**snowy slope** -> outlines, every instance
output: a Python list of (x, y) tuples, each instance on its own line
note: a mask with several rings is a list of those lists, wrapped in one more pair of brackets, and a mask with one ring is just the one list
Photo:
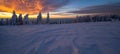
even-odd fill
[(97, 23), (97, 22), (95, 23), (84, 23), (70, 24), (66, 24), (48, 25), (32, 25), (14, 26), (0, 26), (0, 54), (120, 54), (120, 22), (101, 22)]

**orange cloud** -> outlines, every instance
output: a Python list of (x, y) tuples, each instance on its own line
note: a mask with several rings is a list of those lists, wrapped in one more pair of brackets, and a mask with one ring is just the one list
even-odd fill
[(14, 10), (18, 13), (27, 14), (25, 13), (32, 14), (37, 14), (39, 11), (46, 12), (57, 9), (58, 8), (64, 5), (65, 4), (67, 3), (65, 2), (69, 0), (57, 0), (59, 1), (53, 0), (1, 0), (0, 3), (0, 11), (3, 12), (12, 12)]
[(42, 0), (29, 0), (31, 1), (23, 0), (1, 0), (0, 3), (0, 8), (1, 6), (0, 11), (7, 12), (12, 12), (14, 10), (18, 13), (26, 13), (33, 14), (38, 12), (42, 10), (43, 6), (41, 3), (41, 1), (44, 1)]

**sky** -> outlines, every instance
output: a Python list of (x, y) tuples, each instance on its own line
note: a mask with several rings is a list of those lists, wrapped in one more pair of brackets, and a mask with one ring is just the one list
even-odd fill
[(0, 3), (0, 18), (10, 18), (12, 15), (12, 11), (15, 10), (17, 14), (17, 15), (22, 14), (23, 14), (23, 17), (26, 13), (27, 14), (31, 15), (28, 17), (32, 18), (36, 18), (39, 12), (42, 12), (43, 15), (41, 15), (45, 18), (46, 17), (46, 13), (48, 13), (49, 11), (51, 18), (75, 18), (77, 14), (78, 15), (80, 16), (89, 15), (104, 14), (120, 14), (120, 0), (1, 0)]

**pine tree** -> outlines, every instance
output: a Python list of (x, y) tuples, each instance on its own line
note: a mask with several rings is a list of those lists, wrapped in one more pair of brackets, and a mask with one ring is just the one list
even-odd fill
[(24, 17), (24, 24), (29, 24), (29, 17), (28, 19), (29, 14), (26, 14)]
[(47, 20), (46, 18), (48, 24), (49, 22), (50, 24), (50, 17), (48, 12), (47, 14)]
[(17, 24), (18, 22), (18, 25), (22, 25), (23, 24), (22, 15), (23, 14), (19, 14), (18, 20)]
[(40, 11), (37, 17), (37, 24), (42, 23), (42, 15)]
[(14, 10), (13, 11), (13, 15), (12, 16), (11, 23), (12, 25), (16, 25), (17, 23), (17, 16)]

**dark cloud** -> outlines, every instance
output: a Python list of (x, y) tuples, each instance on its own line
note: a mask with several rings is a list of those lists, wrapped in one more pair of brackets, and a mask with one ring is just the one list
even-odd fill
[(116, 3), (112, 4), (108, 4), (102, 5), (92, 6), (80, 9), (81, 10), (77, 10), (68, 12), (68, 13), (72, 13), (83, 14), (97, 14), (95, 13), (100, 14), (98, 13), (103, 14), (120, 14), (120, 3)]
[(42, 11), (44, 11), (48, 10), (48, 11), (57, 9), (67, 4), (69, 4), (67, 3), (71, 0), (56, 0), (58, 1), (54, 0), (48, 0), (44, 2), (41, 4), (45, 6)]

